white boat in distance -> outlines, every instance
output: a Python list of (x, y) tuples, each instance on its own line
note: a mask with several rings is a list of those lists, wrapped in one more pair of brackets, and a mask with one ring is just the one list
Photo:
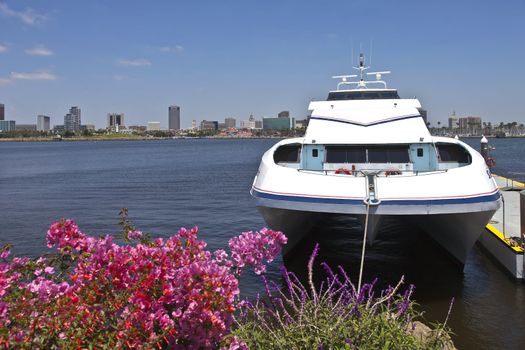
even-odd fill
[[(381, 219), (386, 216), (394, 216), (418, 226), (442, 246), (463, 266), (468, 253), (501, 203), (501, 195), (482, 155), (458, 139), (431, 136), (421, 115), (421, 103), (416, 99), (401, 99), (396, 89), (389, 89), (381, 76), (390, 72), (365, 72), (369, 67), (365, 66), (364, 57), (360, 54), (359, 75), (334, 76), (340, 80), (335, 91), (330, 91), (326, 101), (312, 101), (309, 106), (311, 113), (305, 137), (282, 140), (269, 149), (263, 156), (251, 190), (258, 209), (270, 227), (284, 232), (290, 238), (284, 253), (288, 253), (310, 230), (322, 214), (347, 214), (359, 217), (363, 223), (368, 212), (368, 243), (372, 244), (376, 238)], [(375, 80), (364, 80), (369, 75), (375, 76)], [(380, 88), (371, 87), (379, 84)], [(355, 81), (348, 80), (357, 77)]]

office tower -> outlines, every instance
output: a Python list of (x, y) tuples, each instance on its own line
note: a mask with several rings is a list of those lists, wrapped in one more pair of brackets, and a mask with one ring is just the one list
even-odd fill
[(160, 129), (160, 122), (156, 121), (149, 121), (147, 124), (147, 131), (159, 131)]
[(124, 113), (108, 113), (107, 116), (107, 129), (111, 130), (112, 131), (117, 132), (121, 129), (125, 129), (124, 117)]
[(231, 117), (227, 118), (225, 118), (225, 128), (235, 128), (236, 126), (236, 119)]
[(81, 119), (81, 111), (79, 107), (74, 106), (70, 108), (69, 113), (65, 115), (64, 120), (64, 127), (66, 131), (78, 132), (80, 131)]
[(37, 130), (40, 131), (46, 131), (44, 132), (50, 131), (50, 117), (48, 116), (42, 115), (38, 115), (37, 118)]
[(448, 119), (448, 125), (449, 129), (454, 129), (458, 128), (458, 119), (456, 116), (456, 115), (455, 111), (453, 111), (451, 116)]
[(276, 117), (278, 118), (265, 117), (262, 121), (262, 125), (264, 130), (272, 130), (276, 129), (283, 130), (288, 130), (294, 128), (294, 118)]
[(16, 124), (15, 129), (15, 130), (20, 131), (37, 131), (37, 125), (35, 124)]
[(476, 135), (481, 133), (481, 132), (482, 121), (480, 117), (467, 116), (469, 117), (462, 117), (458, 119), (460, 132), (463, 133), (468, 133), (472, 135)]
[(175, 105), (171, 105), (173, 106), (169, 106), (169, 129), (172, 130), (180, 130), (180, 107)]
[(0, 120), (5, 120), (5, 106), (4, 104), (0, 104)]
[(278, 118), (289, 118), (290, 114), (289, 111), (280, 111), (282, 112), (278, 113)]
[(0, 131), (14, 131), (16, 128), (16, 122), (13, 120), (0, 120)]
[(218, 121), (211, 121), (203, 120), (202, 122), (201, 120), (200, 129), (203, 130), (218, 130)]

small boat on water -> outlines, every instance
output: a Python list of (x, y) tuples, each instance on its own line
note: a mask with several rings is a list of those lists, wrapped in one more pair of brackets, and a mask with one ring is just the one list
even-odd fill
[(387, 216), (404, 220), (419, 227), (444, 248), (463, 266), (468, 253), (501, 203), (501, 194), (482, 156), (476, 151), (458, 139), (432, 136), (421, 115), (421, 104), (416, 98), (406, 99), (400, 98), (396, 89), (389, 89), (382, 76), (391, 72), (365, 72), (369, 67), (365, 66), (364, 56), (360, 55), (357, 75), (334, 76), (339, 82), (336, 90), (330, 91), (326, 101), (312, 101), (309, 106), (311, 114), (305, 137), (282, 140), (269, 149), (263, 156), (251, 190), (258, 209), (270, 227), (284, 232), (289, 239), (285, 255), (309, 232), (324, 214), (344, 214), (357, 216), (363, 224), (367, 223), (367, 240), (370, 245), (375, 241), (382, 219)]

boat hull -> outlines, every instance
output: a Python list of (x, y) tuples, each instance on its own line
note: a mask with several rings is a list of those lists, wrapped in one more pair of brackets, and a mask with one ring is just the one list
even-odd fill
[[(485, 227), (496, 210), (480, 211), (448, 214), (422, 215), (418, 214), (408, 215), (387, 215), (419, 228), (443, 248), (458, 265), (462, 268), (472, 247), (479, 238)], [(308, 235), (319, 221), (324, 220), (334, 213), (325, 213), (277, 208), (264, 206), (257, 207), (270, 228), (281, 231), (288, 237), (289, 241), (283, 251), (283, 256), (289, 254), (300, 241)], [(377, 239), (381, 239), (379, 232), (383, 215), (372, 214), (369, 218), (368, 229), (368, 243), (372, 244)], [(347, 214), (357, 217), (364, 228), (365, 216), (361, 214)]]

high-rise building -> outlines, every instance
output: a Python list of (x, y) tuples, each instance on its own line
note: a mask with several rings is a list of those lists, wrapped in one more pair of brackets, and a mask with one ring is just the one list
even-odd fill
[(44, 132), (50, 131), (50, 117), (48, 116), (42, 115), (38, 115), (37, 118), (37, 130), (40, 131), (46, 131)]
[(256, 122), (254, 117), (253, 114), (251, 114), (248, 120), (245, 120), (241, 121), (240, 125), (241, 129), (255, 129), (256, 127)]
[(171, 105), (173, 106), (169, 106), (168, 110), (169, 118), (169, 129), (172, 130), (180, 130), (180, 107), (175, 105)]
[(467, 117), (462, 117), (458, 119), (460, 132), (464, 133), (468, 133), (472, 135), (477, 135), (481, 133), (481, 129), (482, 121), (480, 117), (477, 117), (469, 116)]
[(0, 120), (5, 120), (5, 106), (4, 104), (0, 104)]
[(203, 120), (202, 122), (201, 120), (200, 129), (203, 130), (218, 130), (218, 121), (211, 121)]
[(448, 119), (448, 128), (450, 129), (454, 129), (458, 128), (458, 119), (456, 116), (456, 115), (455, 111), (453, 111), (451, 116)]
[(225, 128), (235, 128), (236, 126), (236, 119), (231, 117), (227, 118), (225, 118)]
[(458, 118), (452, 116), (448, 118), (448, 128), (451, 129), (457, 129), (458, 127)]
[(273, 130), (271, 129), (288, 130), (294, 128), (294, 118), (286, 118), (282, 117), (272, 118), (265, 117), (262, 121), (264, 131), (265, 130)]
[(118, 132), (120, 129), (124, 129), (125, 128), (124, 117), (124, 113), (108, 113), (107, 116), (107, 129), (108, 129), (114, 132)]
[(147, 131), (159, 131), (160, 129), (160, 122), (158, 121), (148, 121), (147, 126)]
[(289, 111), (280, 111), (282, 112), (278, 113), (278, 118), (289, 118), (290, 114)]
[(16, 122), (13, 120), (0, 120), (0, 131), (14, 131), (16, 128)]
[(66, 131), (79, 132), (81, 128), (80, 129), (81, 123), (81, 111), (79, 107), (74, 106), (70, 108), (69, 113), (65, 115), (64, 120), (64, 127)]
[(37, 131), (37, 125), (35, 124), (16, 124), (15, 130), (20, 131)]

